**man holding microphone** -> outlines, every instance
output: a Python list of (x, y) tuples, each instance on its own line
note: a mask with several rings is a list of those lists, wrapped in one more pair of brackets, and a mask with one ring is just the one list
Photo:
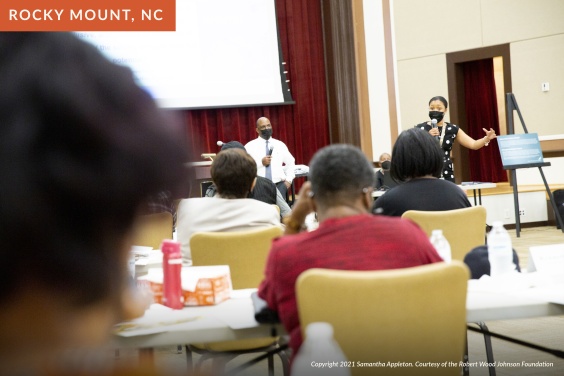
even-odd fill
[(287, 147), (283, 142), (272, 137), (272, 126), (269, 119), (265, 117), (260, 117), (256, 123), (256, 130), (258, 137), (245, 145), (245, 148), (257, 163), (257, 175), (262, 176), (271, 180), (275, 183), (282, 196), (286, 198), (289, 189), (295, 176), (294, 172), (295, 164), (295, 159), (289, 151)]

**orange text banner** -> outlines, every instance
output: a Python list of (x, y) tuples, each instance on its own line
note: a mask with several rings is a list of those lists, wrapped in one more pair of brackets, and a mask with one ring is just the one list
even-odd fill
[(176, 0), (0, 0), (0, 31), (176, 31)]

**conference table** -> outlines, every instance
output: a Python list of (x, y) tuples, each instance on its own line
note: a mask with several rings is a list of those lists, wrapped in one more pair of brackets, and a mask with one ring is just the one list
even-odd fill
[[(481, 190), (486, 189), (496, 188), (496, 183), (476, 182), (466, 182), (458, 185), (461, 189), (465, 191), (472, 190), (474, 199), (474, 205), (482, 205)], [(372, 193), (372, 197), (375, 199), (385, 194), (387, 190), (374, 190)]]
[[(254, 318), (254, 307), (250, 295), (255, 289), (234, 291), (231, 298), (217, 305), (209, 306), (187, 307), (179, 311), (173, 311), (163, 306), (153, 305), (149, 311), (162, 310), (160, 319), (147, 326), (121, 332), (113, 336), (113, 347), (118, 348), (133, 348), (149, 350), (155, 347), (264, 337), (273, 335), (273, 331), (279, 335), (286, 333), (281, 324), (259, 324)], [(494, 283), (494, 278), (469, 281), (467, 300), (467, 322), (491, 321), (564, 315), (564, 280), (546, 281), (535, 273), (523, 273), (514, 280), (505, 280), (502, 284)]]
[[(496, 188), (496, 183), (484, 182), (464, 182), (458, 186), (465, 191), (469, 190), (473, 190), (474, 201), (474, 205), (482, 205), (481, 190), (483, 189), (487, 189)], [(478, 192), (478, 195), (479, 201), (477, 201), (476, 196), (476, 192)]]

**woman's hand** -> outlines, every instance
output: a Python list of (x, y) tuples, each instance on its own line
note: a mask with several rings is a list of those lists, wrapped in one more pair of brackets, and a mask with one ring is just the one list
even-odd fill
[(431, 129), (428, 133), (432, 136), (437, 137), (435, 136), (440, 136), (440, 133), (438, 127), (434, 127), (436, 128), (431, 128)]
[(497, 136), (492, 128), (490, 128), (490, 130), (483, 128), (483, 131), (486, 133), (487, 141), (488, 142), (496, 138)]

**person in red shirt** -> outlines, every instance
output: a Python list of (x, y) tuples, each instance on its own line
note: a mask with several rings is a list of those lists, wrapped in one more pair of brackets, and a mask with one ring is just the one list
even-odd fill
[[(413, 222), (399, 218), (375, 215), (370, 214), (374, 174), (372, 165), (359, 149), (351, 145), (335, 144), (323, 148), (316, 153), (310, 162), (309, 179), (302, 187), (292, 213), (286, 220), (285, 236), (274, 240), (267, 262), (264, 279), (259, 288), (258, 295), (267, 302), (269, 308), (276, 311), (290, 337), (290, 347), (295, 355), (302, 342), (295, 292), (295, 281), (302, 272), (311, 268), (324, 268), (346, 270), (375, 270), (405, 268), (442, 261), (424, 232)], [(318, 214), (319, 228), (311, 232), (301, 232), (306, 216), (313, 211)]]

